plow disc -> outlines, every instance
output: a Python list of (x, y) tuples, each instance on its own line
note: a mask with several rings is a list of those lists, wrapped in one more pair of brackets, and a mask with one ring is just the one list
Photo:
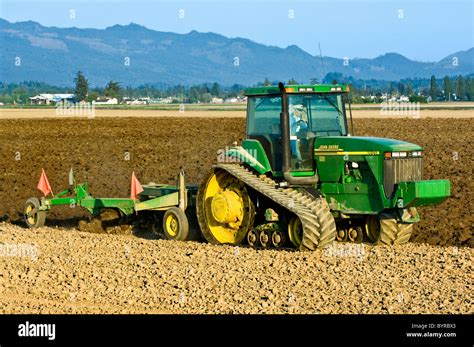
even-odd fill
[(79, 230), (87, 232), (96, 233), (119, 234), (130, 234), (132, 230), (133, 226), (129, 222), (126, 217), (121, 215), (120, 211), (113, 209), (102, 209), (98, 215), (90, 219), (90, 221), (79, 221)]

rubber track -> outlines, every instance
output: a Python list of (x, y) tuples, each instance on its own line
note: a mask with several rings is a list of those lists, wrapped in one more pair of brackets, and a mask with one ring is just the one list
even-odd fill
[(380, 234), (379, 238), (377, 242), (379, 244), (391, 245), (396, 244), (404, 244), (408, 242), (411, 236), (413, 229), (413, 224), (398, 223), (396, 218), (387, 218), (391, 215), (383, 215), (386, 217), (381, 219), (380, 224)]
[(245, 167), (238, 164), (217, 164), (213, 167), (224, 170), (240, 180), (253, 189), (264, 195), (276, 203), (295, 214), (301, 220), (303, 229), (303, 238), (300, 246), (300, 250), (315, 250), (335, 241), (336, 231), (336, 225), (326, 200), (322, 197), (317, 198), (297, 191), (292, 188), (277, 188), (277, 183), (272, 179), (263, 175), (257, 176)]

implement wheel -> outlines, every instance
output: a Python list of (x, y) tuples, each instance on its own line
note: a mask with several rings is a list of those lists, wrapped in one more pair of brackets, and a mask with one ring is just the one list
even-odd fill
[(165, 212), (163, 219), (163, 229), (166, 239), (173, 240), (184, 241), (188, 238), (189, 232), (189, 225), (187, 217), (184, 211), (177, 207), (172, 207)]
[(247, 190), (246, 185), (238, 179), (222, 169), (213, 169), (204, 179), (199, 187), (197, 197), (197, 215), (200, 228), (204, 237), (209, 243), (216, 244), (223, 244), (238, 245), (243, 241), (249, 231), (253, 226), (255, 215), (255, 209)]
[(26, 225), (30, 228), (35, 228), (44, 226), (46, 217), (46, 211), (39, 211), (40, 203), (38, 199), (34, 197), (27, 199), (24, 208), (24, 218)]

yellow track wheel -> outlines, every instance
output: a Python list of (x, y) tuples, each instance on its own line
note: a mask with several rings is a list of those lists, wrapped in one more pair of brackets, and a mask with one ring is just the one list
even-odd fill
[(255, 215), (255, 208), (249, 196), (245, 184), (222, 169), (213, 169), (204, 179), (199, 188), (197, 198), (197, 214), (200, 227), (204, 237), (209, 242), (215, 244), (227, 244), (238, 245), (246, 236), (248, 231), (252, 228)]

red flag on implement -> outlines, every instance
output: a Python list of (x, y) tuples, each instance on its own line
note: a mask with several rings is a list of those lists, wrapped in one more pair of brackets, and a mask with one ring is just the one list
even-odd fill
[(43, 168), (42, 171), (37, 187), (40, 191), (42, 191), (45, 196), (46, 196), (50, 193), (52, 193), (52, 190), (47, 177)]
[(132, 171), (131, 189), (131, 198), (135, 200), (137, 199), (137, 195), (141, 192), (143, 192), (143, 189), (140, 183), (133, 172)]

